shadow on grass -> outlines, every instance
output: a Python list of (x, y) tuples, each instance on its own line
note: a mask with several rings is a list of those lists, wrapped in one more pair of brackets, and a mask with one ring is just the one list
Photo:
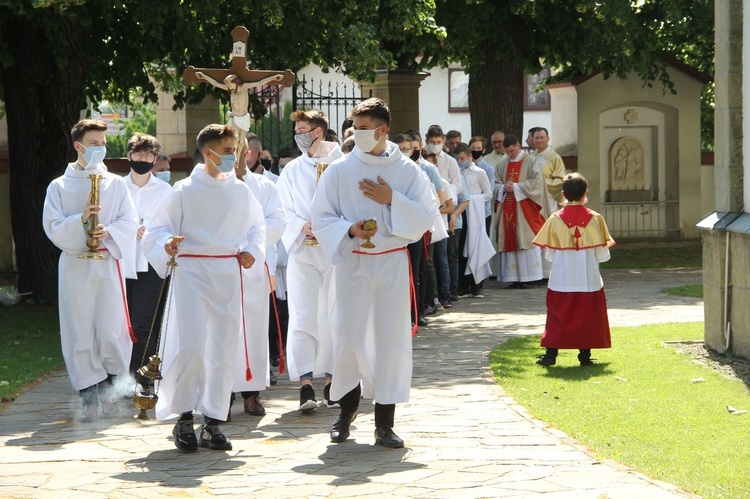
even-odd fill
[(609, 363), (599, 363), (594, 365), (588, 366), (573, 365), (569, 366), (552, 366), (545, 368), (544, 377), (558, 379), (563, 379), (569, 381), (587, 381), (593, 378), (612, 375), (615, 372), (609, 368)]

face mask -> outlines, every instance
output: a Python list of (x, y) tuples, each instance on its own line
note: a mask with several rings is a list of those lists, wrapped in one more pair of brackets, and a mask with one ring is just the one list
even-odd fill
[(272, 160), (268, 158), (262, 158), (260, 161), (260, 162), (265, 170), (270, 170), (272, 166)]
[(433, 154), (438, 155), (443, 152), (443, 145), (441, 144), (427, 144), (427, 147), (428, 151), (432, 152)]
[[(228, 173), (232, 171), (236, 162), (236, 154), (229, 154), (227, 155), (218, 155), (222, 158), (220, 164), (216, 164), (217, 170), (222, 173)], [(210, 151), (217, 155), (219, 154), (212, 150)]]
[(472, 159), (475, 160), (475, 161), (479, 159), (483, 156), (483, 151), (479, 150), (473, 150), (471, 151)]
[(401, 152), (402, 156), (405, 158), (411, 159), (410, 156), (411, 156), (410, 153), (409, 153), (402, 151)]
[(417, 163), (421, 155), (421, 151), (417, 150), (415, 150), (411, 153), (410, 158), (411, 160)]
[(293, 136), (298, 147), (303, 154), (308, 152), (308, 151), (317, 138), (313, 139), (311, 135), (311, 131), (297, 134)]
[(372, 130), (354, 130), (354, 141), (356, 146), (361, 150), (366, 153), (370, 152), (376, 147), (379, 142), (379, 139), (375, 139), (375, 135), (376, 129)]
[(155, 172), (155, 176), (159, 179), (165, 182), (169, 183), (171, 176), (171, 172), (167, 170), (168, 171), (163, 171)]
[(146, 174), (146, 173), (150, 172), (154, 165), (154, 163), (144, 161), (140, 161), (130, 160), (130, 168), (136, 173), (140, 175)]
[(106, 146), (92, 146), (86, 147), (81, 144), (84, 149), (83, 159), (87, 164), (85, 169), (91, 169), (96, 167), (103, 162), (103, 160), (106, 155)]
[(462, 169), (466, 169), (469, 167), (470, 163), (469, 159), (465, 161), (461, 162), (458, 162), (458, 166)]

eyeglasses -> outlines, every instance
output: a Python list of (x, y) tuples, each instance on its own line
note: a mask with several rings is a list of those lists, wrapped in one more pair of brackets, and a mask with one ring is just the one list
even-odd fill
[(133, 152), (135, 153), (131, 153), (131, 158), (136, 161), (140, 161), (153, 162), (155, 161), (156, 157), (153, 153), (149, 152)]

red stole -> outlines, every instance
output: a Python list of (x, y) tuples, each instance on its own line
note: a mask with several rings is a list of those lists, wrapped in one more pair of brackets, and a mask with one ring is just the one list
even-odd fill
[[(503, 202), (502, 212), (505, 247), (504, 251), (518, 251), (517, 228), (517, 222), (518, 211), (519, 204), (524, 217), (531, 228), (534, 234), (538, 234), (545, 222), (544, 218), (541, 214), (541, 206), (528, 198), (524, 199), (519, 202), (516, 200), (514, 192), (508, 192)], [(510, 161), (507, 169), (505, 182), (511, 182), (518, 183), (523, 160), (518, 161)]]

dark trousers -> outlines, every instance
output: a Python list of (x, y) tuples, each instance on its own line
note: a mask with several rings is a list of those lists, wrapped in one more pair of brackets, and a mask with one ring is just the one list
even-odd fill
[[(138, 279), (126, 279), (126, 293), (130, 318), (136, 340), (133, 346), (130, 365), (130, 372), (135, 373), (139, 368), (148, 363), (150, 356), (157, 354), (156, 350), (160, 328), (169, 286), (169, 281), (163, 287), (164, 293), (160, 295), (162, 289), (163, 281), (150, 264), (147, 272), (137, 272)], [(151, 333), (152, 322), (155, 328)], [(148, 380), (138, 380), (142, 383)]]
[[(395, 404), (380, 404), (376, 402), (374, 414), (376, 427), (383, 427), (392, 428), (394, 425), (395, 409)], [(338, 401), (342, 412), (346, 412), (353, 413), (357, 411), (361, 395), (361, 385), (358, 385)]]
[(450, 287), (451, 293), (456, 293), (459, 285), (459, 241), (462, 233), (462, 229), (458, 228), (454, 230), (454, 235), (449, 235), (447, 246), (448, 261), (450, 273)]
[[(279, 357), (281, 350), (285, 348), (287, 336), (289, 318), (288, 307), (288, 300), (277, 299), (275, 292), (270, 295), (269, 304), (270, 310), (268, 331), (269, 347), (269, 354), (270, 358)], [(274, 309), (274, 300), (278, 309), (279, 321), (277, 324), (276, 315)], [(281, 336), (283, 344), (279, 346), (279, 328), (281, 331)]]
[[(408, 245), (407, 247), (411, 264), (411, 275), (414, 285), (415, 299), (420, 296), (420, 268), (423, 257), (424, 247), (423, 237), (418, 240)], [(418, 313), (419, 315), (423, 315), (423, 306), (420, 300), (417, 299)], [(412, 316), (412, 322), (416, 322), (417, 318), (414, 315), (414, 311), (411, 302), (412, 299), (410, 294), (410, 308)]]
[(437, 282), (433, 257), (434, 251), (434, 244), (430, 244), (428, 247), (428, 258), (423, 258), (420, 270), (420, 284), (419, 303), (423, 310), (425, 307), (434, 305), (434, 301), (437, 297)]

